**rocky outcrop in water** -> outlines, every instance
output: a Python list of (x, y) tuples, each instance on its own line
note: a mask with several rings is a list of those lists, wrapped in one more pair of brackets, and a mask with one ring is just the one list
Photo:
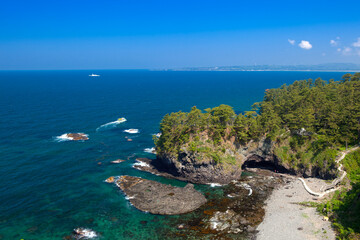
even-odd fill
[(116, 183), (126, 195), (131, 203), (137, 208), (142, 211), (149, 212), (154, 214), (169, 215), (181, 214), (190, 212), (198, 208), (207, 202), (206, 198), (199, 192), (195, 190), (193, 184), (187, 184), (184, 188), (176, 187), (145, 179), (129, 176), (121, 176), (116, 182)]
[(89, 136), (83, 133), (68, 133), (67, 136), (70, 139), (76, 141), (82, 140), (86, 140), (90, 139), (87, 137)]

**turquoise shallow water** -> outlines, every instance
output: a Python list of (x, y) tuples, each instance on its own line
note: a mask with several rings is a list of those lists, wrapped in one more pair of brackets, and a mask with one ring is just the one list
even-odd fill
[[(77, 227), (89, 227), (100, 233), (103, 239), (164, 239), (167, 229), (172, 227), (169, 223), (180, 216), (158, 216), (141, 212), (132, 207), (121, 192), (114, 186), (103, 182), (108, 176), (125, 174), (147, 178), (178, 186), (185, 186), (183, 182), (161, 178), (132, 168), (136, 157), (154, 157), (154, 155), (143, 152), (145, 148), (153, 147), (152, 134), (157, 132), (162, 116), (167, 113), (181, 110), (188, 111), (194, 105), (202, 109), (228, 103), (238, 112), (249, 110), (252, 103), (262, 100), (264, 89), (278, 87), (285, 83), (291, 83), (296, 80), (321, 77), (327, 80), (331, 78), (338, 80), (345, 73), (333, 72), (163, 72), (139, 71), (93, 71), (102, 77), (90, 78), (91, 71), (0, 71), (0, 239), (60, 239), (71, 234), (72, 230)], [(55, 137), (68, 132), (82, 132), (89, 134), (90, 140), (83, 142), (57, 142)], [(115, 127), (95, 131), (99, 126), (115, 120), (120, 117), (126, 117), (128, 121)], [(131, 128), (139, 129), (140, 133), (131, 135), (122, 131)], [(202, 192), (216, 190), (207, 186), (195, 186)], [(113, 164), (109, 162), (119, 158), (128, 160), (120, 164)], [(125, 137), (133, 137), (133, 142), (128, 142)]]

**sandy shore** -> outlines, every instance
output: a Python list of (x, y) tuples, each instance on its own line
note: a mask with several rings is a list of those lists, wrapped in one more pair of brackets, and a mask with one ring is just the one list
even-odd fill
[[(306, 192), (302, 184), (299, 180), (295, 179), (288, 184), (279, 188), (274, 190), (270, 197), (266, 202), (264, 221), (257, 227), (258, 232), (256, 240), (300, 240), (325, 239), (330, 240), (335, 239), (335, 234), (331, 227), (331, 223), (327, 221), (323, 221), (323, 217), (318, 214), (315, 208), (306, 207), (296, 204), (297, 203), (307, 201), (316, 201), (313, 196)], [(320, 188), (325, 183), (321, 180), (317, 179), (306, 179), (308, 185), (314, 189)]]

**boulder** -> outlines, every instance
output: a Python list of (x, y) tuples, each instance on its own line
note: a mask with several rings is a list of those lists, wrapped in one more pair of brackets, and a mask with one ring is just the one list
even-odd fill
[(113, 183), (115, 180), (116, 179), (112, 176), (108, 178), (104, 181), (108, 183)]

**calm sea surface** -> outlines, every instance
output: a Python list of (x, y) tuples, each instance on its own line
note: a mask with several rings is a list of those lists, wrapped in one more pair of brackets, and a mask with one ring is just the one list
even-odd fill
[[(178, 111), (189, 111), (193, 105), (203, 109), (223, 104), (232, 105), (236, 112), (248, 111), (253, 103), (262, 100), (265, 89), (278, 87), (285, 83), (289, 84), (296, 80), (321, 77), (326, 80), (332, 79), (339, 80), (344, 73), (336, 72), (167, 72), (102, 70), (93, 72), (101, 77), (88, 77), (93, 71), (0, 71), (0, 239), (60, 239), (71, 234), (72, 230), (77, 227), (89, 227), (100, 233), (102, 239), (164, 239), (170, 221), (180, 216), (157, 216), (135, 210), (115, 186), (102, 182), (110, 176), (127, 175), (137, 176), (179, 186), (185, 186), (183, 182), (166, 179), (136, 170), (131, 167), (137, 157), (154, 157), (154, 155), (144, 152), (144, 149), (153, 147), (152, 134), (157, 133), (161, 119), (167, 113)], [(59, 141), (56, 137), (68, 132), (83, 132), (89, 135), (90, 140), (83, 142)], [(96, 128), (124, 116), (128, 121), (118, 125)], [(197, 185), (200, 191), (220, 191), (220, 189)], [(139, 129), (139, 134), (129, 134), (122, 131), (131, 128)], [(109, 162), (118, 158), (128, 160), (120, 164), (113, 164)], [(126, 137), (133, 138), (131, 142), (127, 141)]]

